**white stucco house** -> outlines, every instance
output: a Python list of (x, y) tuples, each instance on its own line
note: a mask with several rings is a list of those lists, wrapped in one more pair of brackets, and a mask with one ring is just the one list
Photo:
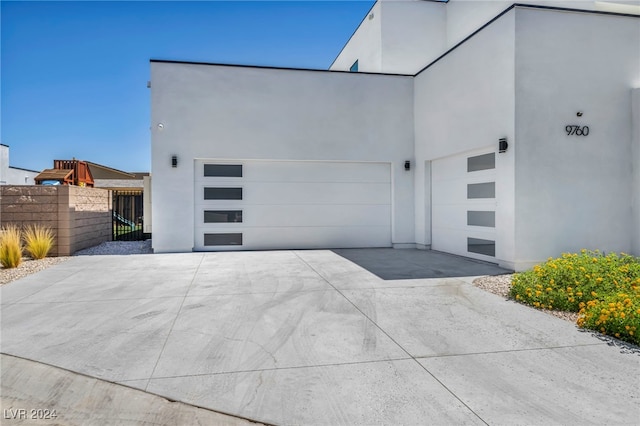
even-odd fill
[(9, 155), (10, 147), (4, 144), (0, 144), (0, 185), (35, 185), (35, 177), (41, 172), (19, 167), (11, 166), (9, 162)]
[(151, 60), (151, 94), (154, 251), (159, 252), (222, 250), (371, 247), (427, 248), (488, 261), (517, 271), (565, 251), (587, 248), (640, 254), (640, 3), (636, 1), (577, 1), (527, 2), (450, 0), (446, 2), (382, 0), (374, 5), (328, 70), (306, 70)]

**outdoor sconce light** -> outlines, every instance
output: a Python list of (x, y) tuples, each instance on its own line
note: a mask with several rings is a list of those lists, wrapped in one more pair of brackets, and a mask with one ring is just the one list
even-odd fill
[(507, 138), (500, 138), (499, 141), (499, 153), (503, 153), (506, 152), (508, 147)]
[(410, 168), (411, 164), (409, 160), (405, 161), (404, 165), (405, 171), (410, 171)]
[(174, 168), (176, 168), (178, 163), (177, 156), (175, 155), (174, 154), (171, 158), (171, 166)]

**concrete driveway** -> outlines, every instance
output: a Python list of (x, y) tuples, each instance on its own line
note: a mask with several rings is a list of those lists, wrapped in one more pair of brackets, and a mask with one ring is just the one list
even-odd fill
[(1, 352), (38, 361), (210, 409), (274, 424), (492, 424), (637, 424), (640, 416), (640, 357), (576, 329), (575, 325), (471, 287), (469, 277), (385, 281), (331, 251), (279, 251), (273, 252), (204, 253), (77, 257), (40, 273), (1, 287), (2, 319)]

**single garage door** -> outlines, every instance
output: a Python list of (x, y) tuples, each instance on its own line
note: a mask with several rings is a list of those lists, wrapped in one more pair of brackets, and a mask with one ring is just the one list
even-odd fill
[(495, 174), (495, 152), (485, 150), (466, 153), (433, 161), (431, 178), (432, 186), (432, 248), (436, 250), (489, 261), (495, 261), (496, 240), (495, 213), (496, 207)]
[(373, 247), (391, 247), (391, 165), (387, 163), (341, 162), (315, 161), (195, 160), (195, 250), (217, 250)]

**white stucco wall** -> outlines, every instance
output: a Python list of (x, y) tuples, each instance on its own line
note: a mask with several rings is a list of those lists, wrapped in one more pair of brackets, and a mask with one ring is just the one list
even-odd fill
[[(513, 142), (514, 133), (514, 12), (511, 11), (441, 60), (415, 77), (415, 104), (416, 172), (415, 176), (416, 242), (427, 246), (431, 244), (430, 226), (429, 173), (429, 161), (486, 147), (495, 147), (496, 151), (499, 138), (506, 137)], [(514, 152), (517, 148), (510, 142), (510, 148), (505, 154), (496, 154), (496, 198), (498, 202), (496, 213), (497, 250), (496, 257), (503, 264), (509, 261), (513, 250), (513, 170)]]
[[(403, 165), (405, 160), (413, 160), (413, 83), (411, 77), (323, 72), (151, 62), (151, 93), (152, 161), (153, 183), (152, 187), (153, 243), (155, 251), (191, 251), (194, 241), (194, 158), (379, 161), (392, 162), (393, 197), (392, 242), (398, 244), (414, 242), (413, 172), (405, 172)], [(171, 168), (171, 155), (178, 155), (178, 168)]]
[[(446, 23), (445, 3), (416, 0), (384, 0), (376, 3), (329, 69), (347, 71), (357, 58), (359, 62), (359, 71), (390, 73), (395, 74), (414, 74), (442, 53), (445, 47)], [(368, 18), (373, 13), (373, 19)]]
[(381, 3), (377, 2), (368, 13), (363, 20), (350, 39), (344, 43), (346, 43), (342, 50), (332, 64), (329, 70), (348, 71), (355, 61), (358, 60), (358, 72), (382, 72), (382, 66), (381, 23), (382, 22), (381, 11)]
[(152, 233), (152, 176), (143, 176), (143, 222), (144, 226), (143, 233)]
[(632, 117), (633, 123), (632, 136), (633, 182), (631, 199), (633, 204), (632, 213), (632, 253), (637, 256), (640, 256), (640, 88), (635, 88), (632, 92)]
[(446, 38), (447, 48), (452, 47), (509, 7), (514, 3), (538, 5), (550, 7), (554, 7), (573, 8), (591, 10), (597, 9), (594, 1), (571, 0), (461, 0), (450, 0), (447, 4), (447, 17)]
[(414, 74), (438, 57), (445, 50), (446, 12), (446, 3), (442, 3), (419, 0), (411, 1), (385, 1), (381, 3), (382, 30), (381, 37), (382, 44), (381, 57), (382, 63), (381, 72), (394, 73)]
[[(584, 13), (562, 12), (518, 8), (516, 16), (516, 149), (516, 263), (523, 267), (566, 251), (575, 251), (581, 248), (622, 251), (631, 250), (632, 209), (631, 88), (637, 87), (640, 74), (640, 19)], [(573, 125), (590, 126), (588, 137), (568, 136), (564, 126)], [(578, 110), (583, 112), (583, 117), (577, 117)]]
[(598, 0), (594, 2), (594, 9), (598, 11), (603, 11), (608, 12), (630, 14), (640, 14), (640, 0)]
[(373, 7), (372, 12), (375, 18), (369, 19), (367, 15), (329, 69), (347, 71), (355, 60), (359, 60), (360, 71), (413, 74), (480, 28), (515, 3), (554, 7), (624, 13), (640, 13), (640, 0), (520, 0), (450, 0), (446, 3), (417, 0), (379, 0)]

